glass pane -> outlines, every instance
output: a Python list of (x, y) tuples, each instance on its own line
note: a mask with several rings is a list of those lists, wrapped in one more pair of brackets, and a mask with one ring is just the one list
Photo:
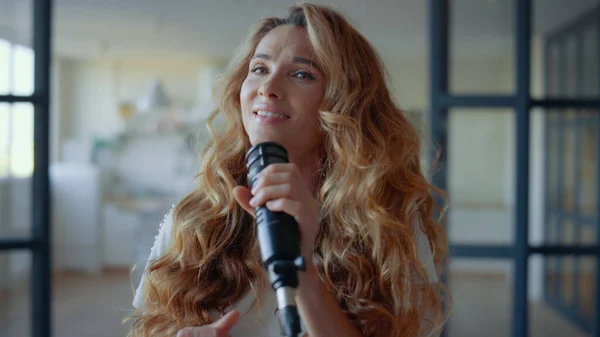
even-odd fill
[[(567, 2), (561, 1), (533, 0), (532, 20), (531, 59), (532, 63), (531, 74), (531, 89), (533, 98), (543, 98), (555, 96), (577, 98), (584, 97), (589, 98), (591, 89), (598, 88), (598, 63), (600, 59), (598, 55), (598, 39), (597, 35), (598, 19), (590, 14), (600, 6), (600, 1), (596, 0)], [(589, 87), (589, 81), (595, 81), (594, 87)], [(594, 79), (588, 78), (591, 73)], [(582, 37), (582, 41), (578, 41), (578, 37)], [(553, 83), (557, 80), (558, 86)]]
[(0, 178), (8, 176), (9, 170), (9, 154), (10, 126), (10, 105), (7, 103), (0, 103)]
[(31, 191), (32, 187), (31, 183), (31, 179), (21, 179), (16, 178), (0, 180), (0, 196), (2, 203), (0, 206), (0, 214), (2, 214), (0, 228), (0, 237), (7, 237), (30, 238), (31, 221), (31, 208), (32, 196)]
[[(0, 94), (4, 94), (11, 93), (17, 95), (30, 95), (31, 91), (23, 91), (24, 87), (15, 88), (15, 85), (22, 85), (16, 82), (32, 82), (32, 70), (30, 74), (21, 72), (18, 74), (14, 73), (15, 67), (22, 68), (29, 61), (23, 58), (22, 53), (16, 45), (31, 47), (33, 39), (32, 38), (33, 27), (32, 12), (33, 14), (32, 0), (21, 0), (19, 1), (0, 1), (0, 40), (0, 80)], [(9, 43), (12, 46), (6, 55), (6, 44), (3, 48), (3, 44)], [(6, 69), (6, 59), (10, 60), (10, 68)], [(16, 56), (19, 60), (14, 60)]]
[[(546, 222), (543, 230), (545, 243), (567, 243), (578, 244), (585, 240), (595, 240), (595, 236), (584, 233), (585, 227), (594, 226), (595, 220), (597, 175), (596, 171), (597, 159), (597, 117), (579, 113), (570, 121), (564, 121), (560, 123), (546, 119), (546, 129), (547, 134), (545, 156), (545, 183), (546, 213), (544, 217)], [(568, 223), (572, 227), (567, 227), (564, 223)], [(531, 235), (536, 233), (534, 228)]]
[(596, 116), (591, 118), (591, 123), (586, 123), (582, 129), (582, 147), (581, 184), (581, 194), (580, 198), (581, 202), (581, 207), (580, 209), (584, 218), (592, 218), (595, 214), (597, 191), (596, 187), (598, 183), (597, 170), (598, 160), (597, 155), (598, 151), (597, 147), (598, 147), (597, 137), (600, 136), (596, 120), (600, 117)]
[(559, 243), (560, 239), (559, 235), (561, 235), (559, 228), (559, 220), (558, 216), (556, 212), (549, 212), (547, 215), (547, 225), (544, 229), (546, 236), (545, 242), (550, 244), (550, 243), (554, 244)]
[(560, 230), (562, 233), (559, 243), (561, 244), (570, 245), (575, 244), (576, 238), (576, 233), (580, 231), (578, 231), (578, 226), (574, 220), (576, 217), (563, 216), (562, 222), (562, 226), (560, 226)]
[[(559, 285), (558, 265), (556, 257), (543, 257), (543, 278), (542, 278), (545, 283), (543, 284), (545, 296), (549, 298), (554, 299), (558, 298), (559, 288), (558, 283)], [(532, 264), (534, 260), (540, 258), (536, 256), (530, 259)], [(535, 277), (532, 273), (531, 277), (533, 282), (536, 276)]]
[(30, 279), (31, 253), (24, 251), (18, 251), (9, 253), (3, 252), (0, 253), (0, 281), (0, 315), (0, 336), (7, 337), (14, 337), (31, 336), (31, 315)]
[[(562, 317), (556, 323), (556, 329), (562, 329), (561, 325), (577, 332), (577, 336), (584, 335), (591, 330), (593, 305), (595, 260), (590, 257), (535, 257), (530, 259), (530, 286), (531, 296), (544, 301), (538, 305), (546, 306)], [(543, 268), (544, 278), (538, 277), (538, 268)], [(545, 265), (542, 267), (541, 262), (543, 258)], [(573, 334), (563, 334), (567, 337)], [(542, 295), (541, 288), (545, 289)]]
[(0, 38), (0, 95), (6, 95), (10, 93), (9, 86), (10, 88), (10, 67), (11, 47), (10, 43), (6, 40)]
[(453, 309), (449, 324), (449, 337), (470, 337), (481, 336), (481, 331), (487, 331), (486, 335), (498, 337), (511, 336), (511, 324), (506, 323), (512, 321), (512, 310), (513, 284), (511, 274), (511, 261), (490, 261), (478, 259), (452, 258), (448, 279), (450, 291), (453, 299)]
[(583, 319), (591, 325), (591, 320), (593, 319), (594, 295), (595, 265), (596, 261), (594, 257), (581, 257), (579, 261), (578, 269), (579, 273), (578, 284), (578, 295), (579, 313)]
[(558, 265), (557, 265), (559, 277), (559, 300), (566, 306), (570, 307), (574, 304), (573, 300), (575, 293), (574, 270), (575, 258), (571, 257), (559, 257), (558, 260)]
[(560, 150), (561, 144), (560, 140), (561, 126), (556, 122), (548, 118), (547, 123), (547, 146), (549, 147), (547, 151), (545, 151), (547, 157), (546, 160), (546, 169), (547, 175), (546, 179), (547, 187), (546, 191), (547, 195), (548, 206), (550, 210), (555, 210), (559, 209), (559, 180), (560, 174), (559, 170), (560, 162)]
[(571, 212), (575, 210), (575, 182), (576, 142), (576, 127), (574, 123), (569, 123), (565, 122), (563, 125), (564, 134), (563, 152), (564, 157), (560, 159), (559, 165), (563, 166), (561, 181), (562, 181), (562, 211)]
[(448, 164), (450, 201), (452, 199), (452, 209), (449, 221), (449, 238), (452, 243), (472, 243), (481, 244), (486, 243), (505, 244), (513, 241), (512, 234), (513, 217), (510, 202), (513, 198), (514, 182), (514, 127), (512, 111), (504, 109), (454, 109), (449, 112)]
[(547, 55), (549, 64), (548, 67), (548, 79), (547, 88), (549, 96), (558, 96), (560, 92), (560, 85), (561, 78), (562, 73), (560, 67), (560, 51), (558, 43), (551, 43), (548, 50), (549, 55)]
[(33, 105), (29, 103), (18, 103), (13, 105), (12, 124), (12, 140), (10, 148), (11, 166), (12, 175), (16, 177), (29, 177), (33, 172), (33, 143), (34, 121)]
[(580, 90), (580, 85), (579, 81), (581, 81), (581, 75), (578, 71), (579, 60), (577, 59), (582, 55), (578, 55), (581, 51), (577, 49), (578, 47), (577, 43), (577, 39), (573, 36), (569, 36), (564, 40), (566, 51), (566, 59), (565, 63), (566, 68), (565, 79), (565, 93), (566, 97), (572, 98), (576, 98)]
[(583, 56), (583, 89), (582, 96), (590, 97), (591, 96), (596, 96), (600, 94), (600, 70), (599, 68), (600, 64), (599, 46), (598, 46), (600, 35), (599, 37), (600, 22), (596, 22), (591, 25), (586, 27), (583, 33), (583, 44), (582, 48)]
[[(564, 336), (575, 337), (587, 337), (591, 335), (575, 319), (577, 311), (576, 306), (569, 307), (562, 299), (552, 295), (557, 286), (557, 280), (563, 281), (566, 280), (570, 285), (568, 296), (569, 303), (574, 303), (575, 297), (574, 280), (572, 270), (563, 278), (557, 278), (556, 273), (557, 267), (555, 257), (536, 256), (532, 256), (529, 262), (529, 283), (528, 288), (529, 292), (530, 336), (539, 337), (560, 337)], [(571, 260), (571, 266), (573, 266), (573, 260)], [(562, 269), (566, 265), (561, 265)]]
[(579, 229), (580, 233), (578, 243), (584, 245), (592, 245), (596, 244), (597, 240), (596, 241), (597, 235), (596, 236), (595, 218), (588, 221), (584, 220), (581, 225)]
[(509, 94), (514, 91), (514, 46), (514, 16), (513, 1), (458, 0), (450, 2), (449, 14), (450, 18), (449, 36), (451, 42), (449, 46), (450, 62), (449, 67), (450, 93), (468, 93)]
[(21, 45), (14, 45), (13, 52), (13, 64), (12, 73), (13, 77), (12, 84), (13, 85), (12, 90), (14, 95), (30, 95), (33, 93), (34, 83), (34, 58), (32, 49), (29, 47)]

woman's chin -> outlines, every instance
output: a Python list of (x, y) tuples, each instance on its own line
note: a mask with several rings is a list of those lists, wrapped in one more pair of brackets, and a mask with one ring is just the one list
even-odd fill
[(274, 142), (279, 144), (284, 147), (286, 147), (286, 144), (290, 143), (288, 142), (287, 142), (285, 138), (280, 136), (281, 135), (273, 134), (262, 134), (259, 136), (251, 138), (251, 142), (252, 146), (262, 143), (267, 142)]

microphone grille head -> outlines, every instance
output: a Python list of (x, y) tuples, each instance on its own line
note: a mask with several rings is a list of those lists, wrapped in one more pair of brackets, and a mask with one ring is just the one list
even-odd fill
[(248, 180), (252, 186), (254, 182), (256, 175), (269, 165), (276, 163), (287, 163), (289, 162), (287, 150), (281, 145), (275, 142), (262, 142), (251, 147), (248, 151), (246, 157), (246, 166), (248, 174)]

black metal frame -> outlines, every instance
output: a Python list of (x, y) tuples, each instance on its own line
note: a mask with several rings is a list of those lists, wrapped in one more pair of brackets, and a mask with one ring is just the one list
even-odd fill
[[(448, 91), (449, 63), (449, 12), (450, 0), (429, 0), (430, 16), (429, 56), (430, 68), (430, 128), (434, 146), (431, 155), (435, 159), (436, 150), (441, 151), (440, 168), (432, 178), (432, 184), (447, 191), (447, 169), (444, 156), (447, 152), (447, 137), (448, 109), (456, 107), (496, 107), (513, 108), (516, 114), (516, 145), (515, 236), (515, 242), (511, 245), (450, 245), (450, 257), (488, 258), (509, 259), (514, 260), (513, 317), (512, 337), (525, 337), (529, 335), (528, 316), (528, 259), (532, 254), (562, 256), (566, 255), (587, 256), (596, 256), (595, 305), (593, 336), (600, 337), (600, 244), (600, 230), (597, 231), (597, 245), (553, 245), (529, 246), (529, 190), (528, 186), (529, 176), (530, 114), (532, 107), (551, 108), (570, 107), (568, 108), (600, 107), (600, 98), (590, 99), (560, 99), (554, 98), (532, 99), (530, 91), (531, 47), (530, 43), (532, 19), (532, 0), (515, 0), (515, 31), (516, 91), (514, 95), (454, 95)], [(600, 210), (600, 196), (595, 207)], [(598, 140), (598, 155), (600, 155), (600, 140)], [(600, 195), (600, 183), (596, 189)], [(446, 282), (445, 274), (441, 279)], [(596, 226), (600, 227), (596, 218)]]
[(30, 96), (0, 95), (0, 102), (14, 103), (19, 102), (28, 102), (34, 104), (34, 170), (32, 178), (32, 230), (30, 238), (0, 238), (0, 252), (9, 252), (13, 250), (28, 250), (32, 252), (31, 289), (31, 329), (33, 337), (48, 337), (52, 336), (51, 308), (51, 230), (49, 166), (50, 122), (49, 108), (50, 104), (50, 78), (52, 22), (52, 0), (33, 0), (33, 49), (35, 54), (34, 63), (34, 93)]

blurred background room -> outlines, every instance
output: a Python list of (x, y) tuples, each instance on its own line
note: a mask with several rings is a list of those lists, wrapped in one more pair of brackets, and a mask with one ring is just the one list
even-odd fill
[[(268, 0), (169, 0), (53, 0), (52, 15), (49, 108), (49, 165), (51, 212), (52, 336), (126, 336), (128, 326), (120, 321), (130, 312), (133, 294), (159, 226), (170, 207), (194, 188), (200, 150), (209, 136), (203, 123), (212, 108), (211, 85), (252, 23), (267, 15), (282, 15), (294, 1)], [(592, 337), (597, 275), (597, 247), (582, 255), (554, 256), (533, 253), (527, 260), (528, 278), (516, 279), (512, 248), (516, 243), (516, 216), (517, 120), (514, 108), (482, 103), (469, 107), (452, 107), (442, 128), (447, 135), (447, 150), (444, 155), (450, 201), (448, 231), (451, 246), (447, 277), (455, 305), (446, 335), (452, 337), (513, 336), (515, 288), (525, 281), (530, 337)], [(10, 244), (31, 236), (34, 217), (34, 106), (34, 9), (44, 0), (0, 0), (0, 337), (34, 336), (36, 294), (33, 252), (27, 244)], [(527, 221), (529, 245), (598, 245), (599, 108), (531, 108)], [(318, 2), (339, 8), (376, 47), (385, 63), (393, 93), (422, 135), (424, 169), (428, 169), (431, 140), (431, 1), (419, 0), (331, 0)], [(600, 0), (536, 0), (532, 1), (530, 45), (531, 49), (530, 88), (532, 98), (558, 97), (574, 100), (600, 98)], [(511, 96), (517, 89), (516, 37), (524, 33), (516, 30), (516, 0), (448, 0), (448, 91), (454, 95)], [(481, 257), (471, 246), (505, 247)]]

